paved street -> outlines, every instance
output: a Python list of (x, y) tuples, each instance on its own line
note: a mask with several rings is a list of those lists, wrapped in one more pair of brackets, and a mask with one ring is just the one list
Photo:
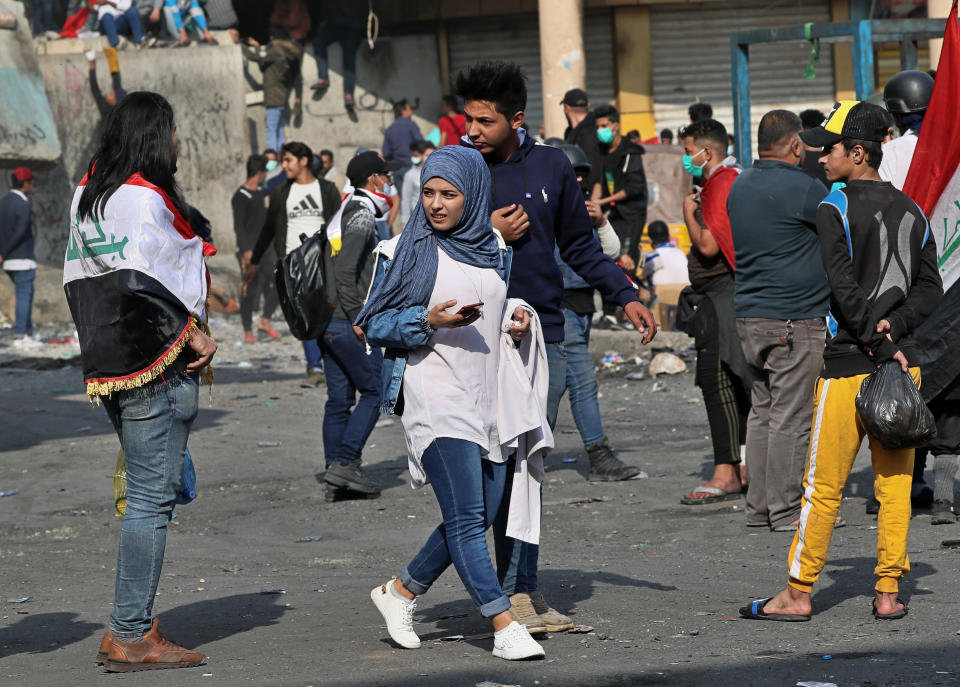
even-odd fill
[[(644, 685), (794, 685), (802, 680), (851, 685), (960, 685), (960, 550), (940, 547), (943, 539), (960, 539), (960, 526), (932, 527), (926, 514), (914, 516), (909, 552), (914, 570), (901, 588), (912, 612), (901, 622), (877, 622), (869, 615), (877, 520), (863, 511), (873, 478), (867, 454), (859, 456), (842, 511), (850, 525), (836, 532), (827, 569), (815, 591), (812, 623), (788, 624), (736, 620), (738, 606), (782, 588), (790, 535), (746, 529), (742, 501), (702, 507), (680, 507), (678, 498), (709, 473), (712, 462), (703, 406), (690, 372), (658, 379), (666, 388), (653, 392), (653, 379), (627, 380), (625, 374), (646, 369), (632, 364), (602, 374), (602, 405), (607, 432), (624, 460), (643, 468), (649, 477), (625, 483), (587, 483), (588, 465), (565, 400), (544, 488), (541, 586), (550, 602), (592, 632), (549, 636), (546, 661), (511, 664), (490, 656), (489, 625), (479, 616), (451, 569), (419, 603), (416, 629), (425, 641), (421, 651), (404, 651), (392, 645), (368, 596), (369, 589), (399, 572), (439, 519), (431, 489), (410, 490), (400, 422), (374, 430), (365, 458), (370, 473), (386, 487), (380, 499), (326, 503), (318, 474), (323, 464), (319, 435), (325, 389), (301, 389), (302, 355), (292, 339), (237, 348), (238, 327), (213, 324), (222, 342), (211, 409), (203, 387), (200, 416), (189, 444), (197, 466), (200, 496), (173, 520), (155, 611), (167, 636), (210, 657), (201, 669), (104, 676), (92, 662), (111, 608), (119, 520), (113, 516), (112, 473), (119, 443), (103, 412), (86, 401), (78, 369), (48, 360), (42, 370), (0, 366), (0, 491), (20, 490), (0, 501), (0, 685), (207, 685), (470, 686), (487, 680), (522, 687)], [(13, 359), (2, 340), (0, 361)]]

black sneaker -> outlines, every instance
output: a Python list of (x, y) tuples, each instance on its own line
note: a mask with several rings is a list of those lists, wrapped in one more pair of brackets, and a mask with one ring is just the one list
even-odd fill
[(367, 477), (359, 463), (355, 462), (347, 465), (337, 462), (333, 462), (327, 467), (324, 477), (325, 482), (334, 486), (365, 494), (377, 494), (381, 492), (381, 487)]
[(952, 505), (949, 501), (941, 500), (934, 500), (931, 509), (932, 513), (931, 524), (935, 525), (948, 524), (953, 524), (957, 522), (957, 517), (953, 510)]
[(590, 481), (620, 481), (632, 479), (640, 474), (641, 470), (634, 466), (627, 465), (618, 459), (610, 448), (608, 441), (605, 437), (601, 443), (587, 446), (586, 450), (590, 461)]
[(933, 491), (929, 486), (923, 485), (914, 485), (911, 495), (911, 504), (914, 509), (930, 509), (933, 503)]
[(880, 505), (879, 501), (875, 497), (871, 497), (867, 499), (865, 510), (865, 514), (875, 515), (879, 513)]

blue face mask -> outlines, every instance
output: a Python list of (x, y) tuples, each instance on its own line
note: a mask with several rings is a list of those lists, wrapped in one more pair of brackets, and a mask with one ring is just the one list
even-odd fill
[(602, 128), (597, 128), (597, 134), (598, 140), (602, 143), (609, 144), (613, 141), (614, 137), (614, 133), (611, 127), (606, 127)]
[(727, 149), (727, 155), (731, 157), (734, 153), (734, 147), (733, 145), (729, 145)]
[(693, 155), (684, 155), (682, 158), (683, 169), (694, 178), (701, 178), (703, 175), (703, 168), (706, 163), (698, 166), (693, 163), (693, 159), (703, 153), (705, 149), (702, 149)]
[(278, 161), (274, 160), (268, 160), (266, 164), (266, 168), (267, 172), (275, 170), (278, 166), (279, 165)]
[(417, 157), (411, 157), (411, 163), (414, 165), (419, 165), (421, 162), (421, 158)]

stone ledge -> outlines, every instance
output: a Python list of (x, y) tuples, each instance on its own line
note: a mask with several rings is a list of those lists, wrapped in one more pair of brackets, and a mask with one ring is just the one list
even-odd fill
[(594, 361), (600, 361), (606, 351), (616, 351), (625, 361), (637, 357), (648, 357), (653, 353), (665, 350), (678, 351), (693, 347), (693, 339), (684, 333), (675, 331), (660, 331), (649, 345), (645, 346), (641, 343), (642, 337), (635, 332), (630, 331), (591, 330), (589, 351)]

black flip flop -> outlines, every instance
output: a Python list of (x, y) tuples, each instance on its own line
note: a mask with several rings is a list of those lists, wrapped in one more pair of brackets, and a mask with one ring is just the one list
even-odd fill
[[(876, 605), (876, 598), (874, 598), (872, 602), (872, 614), (875, 619), (882, 620), (896, 620), (905, 617), (908, 613), (908, 609), (906, 605), (901, 609), (889, 614), (882, 614), (878, 612)], [(903, 603), (901, 599), (898, 596), (897, 601), (899, 603)]]
[(806, 615), (786, 614), (766, 613), (763, 608), (773, 597), (753, 601), (750, 605), (739, 608), (740, 616), (746, 619), (765, 620), (787, 622), (803, 622), (811, 620), (811, 615)]

